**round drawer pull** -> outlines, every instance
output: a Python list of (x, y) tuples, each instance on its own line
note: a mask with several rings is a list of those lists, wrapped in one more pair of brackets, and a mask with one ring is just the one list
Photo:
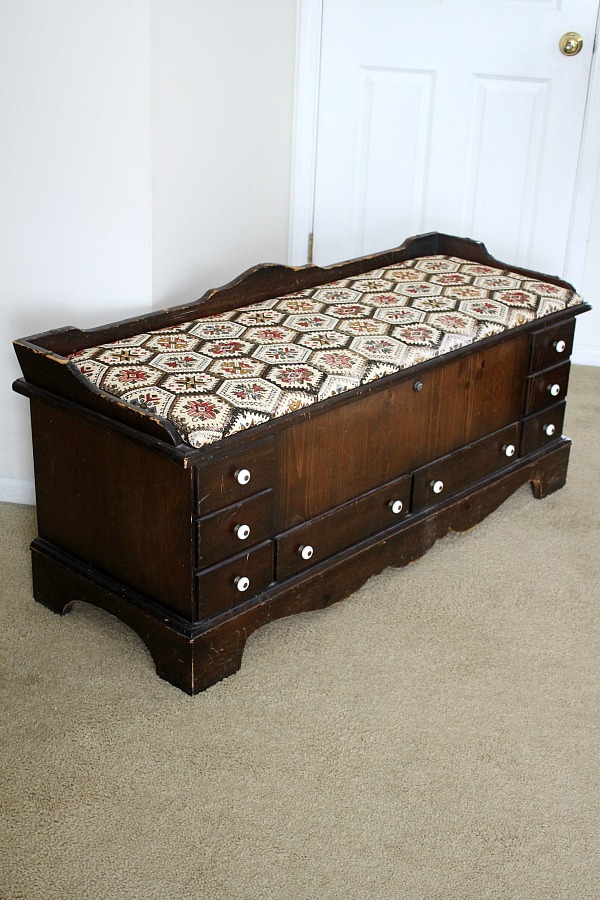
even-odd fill
[(239, 592), (244, 592), (248, 589), (250, 585), (250, 581), (248, 577), (244, 576), (239, 576), (235, 578), (235, 584)]
[(563, 340), (557, 340), (559, 341), (554, 342), (554, 346), (557, 353), (562, 353), (565, 351), (566, 347), (566, 342)]
[(436, 494), (441, 494), (444, 489), (444, 485), (443, 481), (439, 480), (433, 480), (430, 484), (432, 491)]
[(416, 392), (421, 392), (423, 389), (423, 383), (418, 380), (414, 382), (413, 386), (413, 390)]
[(556, 383), (555, 383), (548, 386), (548, 390), (552, 397), (556, 397), (560, 395), (561, 389), (560, 385)]
[(247, 469), (243, 468), (238, 470), (233, 474), (236, 480), (240, 485), (244, 485), (248, 484), (251, 478), (251, 472)]
[(502, 448), (505, 456), (510, 458), (511, 457), (515, 455), (516, 450), (515, 445), (511, 444), (507, 444)]
[(300, 555), (303, 560), (308, 560), (312, 558), (314, 551), (313, 547), (310, 545), (301, 545), (298, 551)]
[(550, 423), (543, 426), (543, 430), (547, 436), (553, 436), (556, 430), (556, 426), (552, 423)]
[(390, 501), (389, 505), (391, 509), (393, 514), (400, 514), (403, 509), (403, 502), (400, 500)]
[(250, 533), (250, 526), (246, 524), (242, 524), (235, 526), (234, 531), (238, 539), (245, 540), (249, 537)]

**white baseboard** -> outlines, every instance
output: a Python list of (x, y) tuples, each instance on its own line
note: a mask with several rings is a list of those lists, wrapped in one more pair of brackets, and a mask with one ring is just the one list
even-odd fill
[(574, 348), (572, 359), (573, 364), (577, 365), (600, 366), (600, 348), (595, 348), (591, 347), (587, 348), (584, 347)]
[(4, 476), (0, 476), (0, 502), (4, 502), (28, 505), (35, 505), (35, 488), (33, 479)]

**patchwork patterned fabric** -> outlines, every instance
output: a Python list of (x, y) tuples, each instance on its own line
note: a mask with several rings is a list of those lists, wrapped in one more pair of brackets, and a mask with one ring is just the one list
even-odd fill
[(113, 395), (168, 419), (190, 446), (200, 447), (371, 381), (583, 301), (571, 291), (513, 273), (451, 257), (430, 255), (336, 282), (84, 350), (70, 356), (72, 363), (93, 384)]

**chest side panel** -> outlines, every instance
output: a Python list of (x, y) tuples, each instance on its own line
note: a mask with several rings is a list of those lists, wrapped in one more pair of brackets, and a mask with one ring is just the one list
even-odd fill
[(523, 412), (530, 339), (528, 335), (519, 335), (495, 346), (437, 366), (424, 373), (323, 413), (316, 411), (312, 417), (281, 431), (277, 437), (275, 474), (277, 505), (275, 516), (277, 530), (281, 531), (320, 514), (518, 420)]
[(32, 426), (36, 476), (37, 511), (40, 536), (170, 609), (187, 617), (192, 616), (192, 493), (190, 472), (142, 443), (127, 437), (102, 422), (33, 399), (32, 404)]

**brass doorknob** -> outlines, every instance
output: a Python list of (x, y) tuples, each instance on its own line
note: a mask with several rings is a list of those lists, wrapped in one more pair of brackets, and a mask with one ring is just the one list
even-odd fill
[(579, 33), (573, 32), (568, 32), (563, 34), (559, 42), (559, 48), (564, 55), (571, 56), (577, 55), (581, 51), (583, 44), (583, 38)]

